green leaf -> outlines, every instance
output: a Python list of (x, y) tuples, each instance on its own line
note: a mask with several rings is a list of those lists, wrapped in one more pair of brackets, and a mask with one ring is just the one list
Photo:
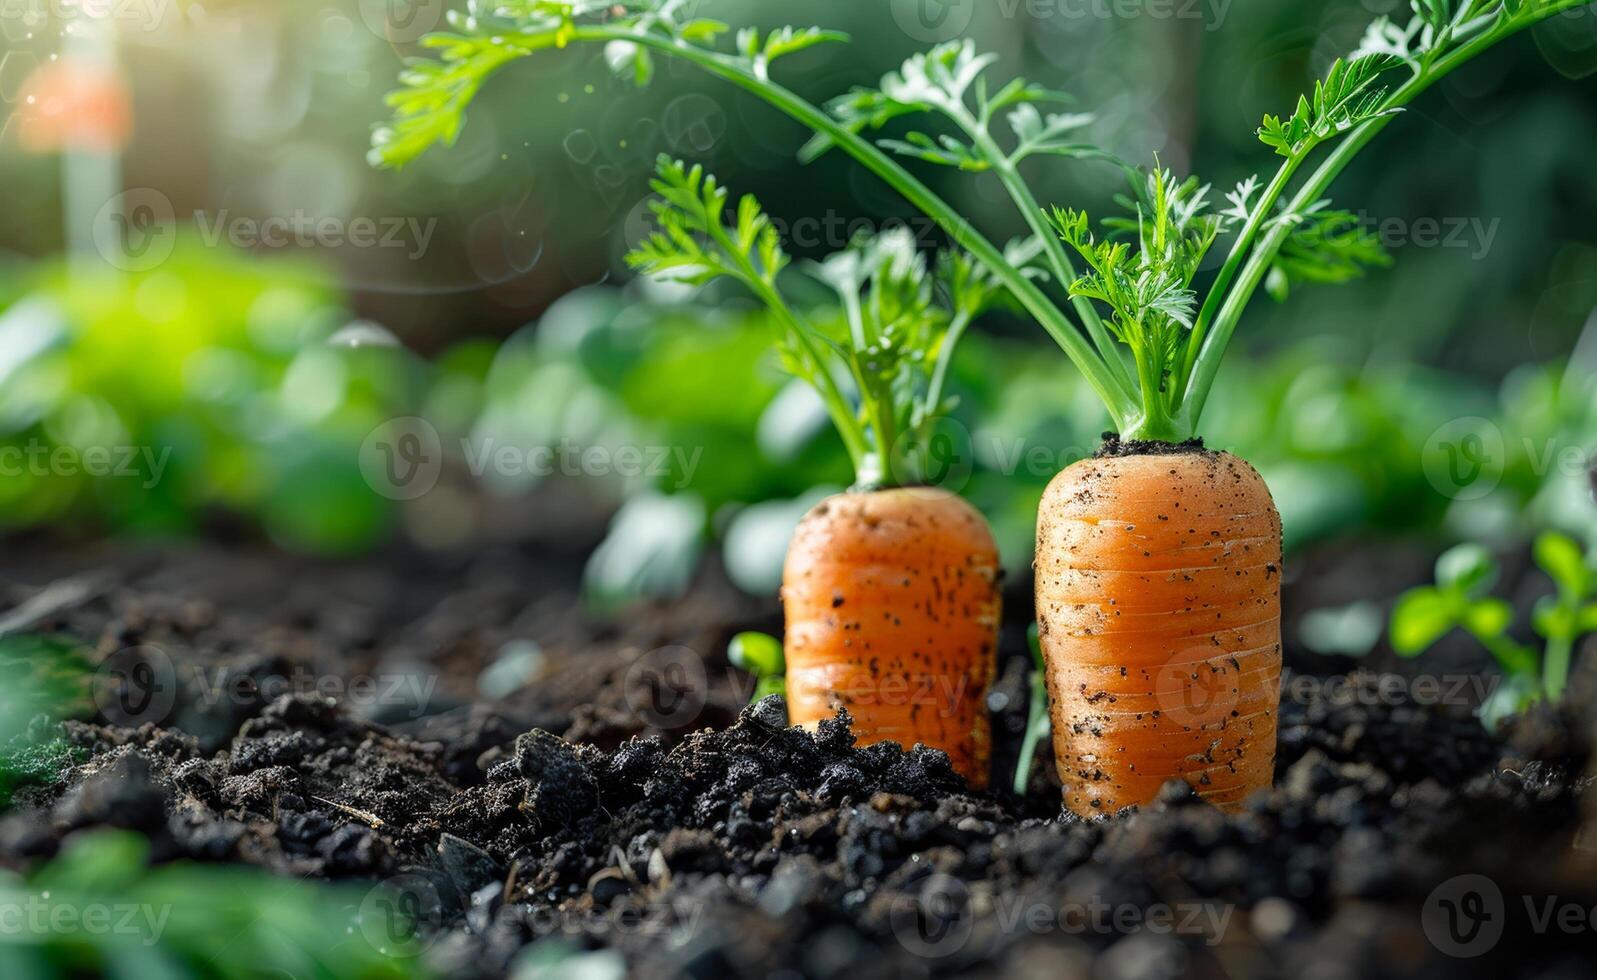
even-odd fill
[(788, 26), (771, 33), (766, 39), (763, 50), (763, 56), (766, 62), (772, 62), (779, 58), (805, 50), (826, 43), (845, 43), (850, 39), (846, 33), (826, 30), (816, 27), (798, 29)]
[(1194, 178), (1178, 181), (1170, 171), (1157, 166), (1134, 184), (1137, 198), (1123, 202), (1134, 210), (1134, 217), (1104, 221), (1106, 227), (1122, 235), (1135, 235), (1136, 249), (1125, 241), (1099, 240), (1090, 231), (1087, 216), (1077, 211), (1056, 209), (1051, 217), (1058, 236), (1085, 260), (1090, 270), (1069, 286), (1073, 297), (1096, 300), (1108, 306), (1112, 314), (1105, 322), (1111, 335), (1131, 349), (1147, 401), (1161, 400), (1177, 367), (1197, 310), (1197, 297), (1190, 285), (1223, 225), (1223, 219), (1208, 212), (1208, 187)]
[(1591, 575), (1579, 546), (1569, 537), (1558, 532), (1549, 531), (1542, 534), (1535, 540), (1533, 553), (1536, 561), (1554, 581), (1563, 595), (1575, 597), (1584, 597), (1589, 593)]
[(736, 635), (729, 643), (728, 658), (734, 666), (760, 677), (780, 676), (785, 673), (785, 658), (781, 641), (774, 636), (758, 632), (744, 632)]
[(1498, 577), (1498, 563), (1487, 549), (1475, 543), (1464, 543), (1450, 549), (1439, 558), (1436, 564), (1436, 580), (1441, 587), (1471, 596), (1480, 595), (1492, 587)]
[(1513, 622), (1514, 609), (1511, 603), (1497, 597), (1487, 597), (1472, 601), (1466, 606), (1462, 619), (1462, 625), (1477, 637), (1492, 637), (1499, 636), (1506, 632)]
[(1374, 85), (1381, 74), (1401, 63), (1396, 57), (1383, 54), (1370, 54), (1350, 60), (1336, 59), (1324, 80), (1316, 82), (1312, 97), (1301, 96), (1292, 114), (1284, 120), (1274, 115), (1265, 116), (1258, 134), (1261, 141), (1281, 155), (1290, 158), (1302, 156), (1319, 144), (1364, 122), (1396, 111), (1382, 108), (1387, 89)]
[(730, 26), (722, 21), (702, 18), (690, 21), (680, 26), (677, 30), (677, 35), (687, 41), (697, 44), (713, 44), (719, 36), (730, 30)]
[(1338, 284), (1362, 277), (1368, 269), (1389, 267), (1392, 260), (1378, 235), (1364, 228), (1358, 216), (1350, 212), (1328, 209), (1329, 201), (1319, 201), (1303, 215), (1283, 214), (1275, 220), (1293, 225), (1293, 229), (1283, 243), (1270, 269), (1272, 297), (1282, 301), (1291, 286), (1297, 284)]
[(990, 169), (992, 162), (966, 144), (951, 136), (944, 135), (934, 138), (920, 132), (907, 133), (905, 140), (886, 139), (878, 141), (881, 147), (897, 154), (970, 172), (981, 172)]
[(778, 276), (789, 262), (774, 225), (751, 194), (740, 199), (733, 224), (725, 223), (729, 193), (701, 166), (689, 167), (664, 155), (659, 160), (652, 186), (660, 198), (650, 205), (659, 227), (625, 257), (631, 267), (660, 278), (700, 285), (724, 276), (740, 280), (756, 291), (774, 287)]
[[(998, 106), (985, 98), (983, 86), (977, 84), (985, 70), (998, 58), (993, 54), (977, 54), (972, 40), (948, 42), (906, 59), (898, 70), (884, 75), (877, 89), (860, 87), (828, 103), (828, 111), (848, 130), (855, 133), (878, 129), (903, 116), (940, 112), (968, 131), (972, 119), (969, 102), (974, 85), (983, 123)], [(932, 138), (919, 133), (884, 144), (894, 151), (933, 162), (975, 170), (986, 170), (994, 161), (974, 165), (982, 156), (965, 144), (942, 145), (946, 137)], [(1026, 101), (1052, 101), (1063, 97), (1015, 80), (1000, 91), (998, 101), (1004, 108)], [(801, 150), (801, 160), (813, 161), (832, 147), (832, 139), (820, 133)]]
[(606, 61), (612, 73), (618, 77), (630, 76), (639, 87), (647, 86), (653, 76), (653, 61), (648, 51), (631, 42), (615, 41), (607, 45), (604, 51)]
[(1580, 610), (1577, 623), (1578, 629), (1581, 634), (1592, 632), (1597, 632), (1597, 604), (1591, 604)]
[(739, 31), (737, 37), (737, 48), (752, 72), (762, 80), (768, 80), (770, 65), (780, 58), (825, 43), (848, 42), (848, 35), (841, 32), (824, 30), (817, 27), (798, 29), (788, 26), (772, 32), (762, 42), (758, 31), (752, 28), (745, 28)]
[[(710, 48), (730, 28), (719, 20), (690, 17), (692, 4), (674, 0), (470, 0), (467, 12), (451, 11), (447, 19), (452, 31), (425, 35), (420, 44), (439, 53), (438, 60), (411, 59), (400, 77), (401, 86), (386, 98), (393, 115), (389, 122), (374, 128), (368, 161), (376, 167), (399, 168), (437, 144), (453, 145), (464, 123), (466, 110), (489, 77), (510, 62), (542, 50), (564, 48), (578, 38), (579, 29), (603, 24), (606, 34), (670, 41), (677, 45)], [(763, 38), (751, 28), (738, 33), (737, 46), (749, 70), (764, 81), (774, 60), (824, 43), (848, 40), (846, 34), (814, 28), (784, 27)], [(607, 38), (606, 59), (611, 68), (644, 86), (654, 78), (653, 57), (643, 45), (612, 36)]]
[(1549, 595), (1540, 597), (1533, 609), (1532, 616), (1532, 626), (1538, 634), (1547, 639), (1573, 639), (1580, 634), (1580, 615), (1577, 610), (1560, 601), (1558, 597)]
[(1390, 630), (1391, 642), (1395, 651), (1406, 658), (1416, 656), (1428, 649), (1457, 624), (1456, 606), (1444, 593), (1433, 587), (1421, 587), (1409, 591), (1400, 597), (1393, 611)]
[(1010, 158), (1012, 164), (1035, 154), (1074, 155), (1095, 152), (1097, 148), (1089, 144), (1061, 139), (1065, 134), (1081, 129), (1095, 121), (1094, 115), (1081, 113), (1043, 114), (1033, 103), (1025, 102), (1017, 106), (1007, 117), (1019, 144)]

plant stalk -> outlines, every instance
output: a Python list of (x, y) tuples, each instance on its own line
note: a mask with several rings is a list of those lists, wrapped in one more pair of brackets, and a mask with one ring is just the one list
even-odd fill
[(598, 25), (575, 27), (568, 40), (596, 42), (620, 41), (644, 46), (684, 59), (758, 97), (814, 131), (826, 134), (834, 143), (905, 197), (909, 202), (936, 222), (953, 240), (994, 273), (1057, 342), (1106, 405), (1116, 425), (1122, 425), (1135, 409), (1133, 401), (1122, 392), (1113, 372), (1060, 309), (1052, 303), (1040, 289), (1004, 258), (1000, 250), (932, 191), (878, 148), (837, 122), (823, 110), (784, 87), (754, 75), (733, 57), (700, 49), (677, 39)]

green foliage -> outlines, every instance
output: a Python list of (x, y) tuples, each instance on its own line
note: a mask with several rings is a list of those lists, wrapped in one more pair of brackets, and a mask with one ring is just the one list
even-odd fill
[[(886, 74), (878, 89), (859, 87), (827, 104), (829, 110), (851, 134), (880, 129), (902, 117), (926, 114), (941, 115), (964, 132), (965, 139), (913, 130), (902, 139), (884, 139), (879, 145), (899, 155), (973, 172), (983, 172), (1039, 154), (1082, 155), (1098, 152), (1092, 145), (1063, 139), (1095, 120), (1089, 113), (1042, 114), (1036, 104), (1067, 101), (1067, 97), (1016, 78), (989, 95), (985, 71), (998, 60), (995, 54), (977, 54), (973, 41), (950, 41), (908, 58), (897, 71)], [(1007, 154), (998, 150), (989, 130), (997, 115), (1005, 110), (1016, 145)], [(835, 146), (832, 136), (821, 132), (805, 147), (800, 157), (811, 160)]]
[(789, 264), (778, 234), (752, 194), (740, 199), (734, 224), (723, 225), (729, 193), (698, 164), (690, 169), (683, 163), (662, 155), (652, 187), (660, 197), (650, 204), (659, 228), (626, 257), (630, 265), (658, 277), (700, 286), (723, 276), (741, 279), (753, 290), (775, 289), (778, 274)]
[(1301, 96), (1293, 114), (1284, 121), (1276, 115), (1266, 115), (1259, 131), (1260, 140), (1280, 155), (1289, 158), (1302, 156), (1321, 143), (1343, 133), (1364, 122), (1401, 110), (1383, 107), (1388, 90), (1375, 84), (1382, 74), (1399, 63), (1397, 59), (1386, 55), (1370, 54), (1347, 61), (1339, 58), (1333, 64), (1324, 80), (1316, 82), (1312, 95)]
[(1295, 284), (1340, 284), (1362, 277), (1369, 269), (1388, 267), (1393, 263), (1378, 234), (1362, 225), (1358, 216), (1348, 211), (1331, 209), (1327, 200), (1313, 204), (1302, 214), (1283, 214), (1277, 220), (1291, 227), (1272, 264), (1265, 283), (1267, 291), (1278, 301), (1284, 301)]
[[(1400, 31), (1379, 20), (1359, 52), (1338, 61), (1285, 118), (1267, 115), (1258, 135), (1286, 161), (1261, 192), (1253, 181), (1222, 214), (1198, 216), (1204, 204), (1196, 182), (1177, 183), (1157, 168), (1146, 212), (1139, 208), (1140, 252), (1096, 241), (1072, 211), (1056, 209), (1064, 242), (1050, 235), (1042, 211), (1017, 167), (1038, 154), (1107, 157), (1102, 151), (1071, 138), (1091, 117), (1042, 111), (1038, 104), (1062, 101), (1060, 95), (1017, 78), (992, 90), (986, 76), (996, 59), (967, 41), (942, 44), (908, 59), (876, 88), (858, 88), (820, 109), (769, 79), (771, 60), (842, 36), (821, 30), (741, 31), (732, 54), (712, 49), (725, 24), (681, 21), (681, 5), (671, 0), (646, 0), (602, 11), (588, 4), (516, 4), (509, 21), (474, 14), (452, 22), (459, 33), (431, 38), (443, 60), (410, 69), (392, 100), (396, 120), (376, 132), (373, 162), (400, 165), (434, 143), (453, 141), (465, 107), (487, 75), (516, 56), (580, 40), (610, 44), (613, 63), (646, 82), (653, 72), (637, 62), (644, 49), (683, 59), (758, 96), (807, 126), (815, 135), (801, 155), (810, 159), (833, 147), (842, 148), (932, 218), (1049, 332), (1086, 377), (1125, 437), (1180, 440), (1194, 434), (1235, 327), (1261, 283), (1279, 298), (1296, 282), (1345, 282), (1386, 258), (1373, 239), (1323, 203), (1327, 186), (1393, 115), (1469, 58), (1516, 32), (1585, 0), (1426, 0), (1416, 3), (1416, 20)], [(884, 151), (912, 161), (994, 173), (1027, 222), (1055, 281), (1071, 289), (1080, 329), (1022, 268)], [(1192, 273), (1224, 224), (1233, 220), (1242, 227), (1200, 307), (1192, 290)], [(834, 418), (857, 461), (868, 451), (862, 434), (851, 432), (836, 379), (814, 372)], [(927, 114), (954, 131), (917, 130), (872, 145), (861, 134)], [(686, 269), (702, 258), (668, 228), (663, 239), (681, 252), (647, 256), (653, 266)], [(1296, 172), (1316, 150), (1336, 142), (1338, 148), (1290, 195)], [(1083, 278), (1073, 270), (1066, 244), (1086, 257), (1093, 270)], [(1005, 113), (1013, 146), (1004, 150), (992, 124)], [(1406, 65), (1412, 76), (1395, 89), (1384, 83), (1387, 73)], [(1117, 342), (1129, 347), (1138, 371), (1132, 377)], [(1109, 305), (1115, 323), (1105, 326), (1094, 302)], [(875, 424), (879, 451), (891, 432)]]
[(276, 540), (292, 548), (335, 553), (352, 552), (375, 542), (389, 529), (389, 503), (373, 493), (359, 470), (359, 446), (378, 425), (405, 412), (421, 380), (417, 364), (395, 347), (343, 347), (332, 340), (348, 316), (338, 296), (302, 267), (283, 263), (261, 263), (184, 241), (164, 264), (150, 271), (98, 274), (52, 265), (37, 276), (27, 297), (0, 313), (0, 348), (24, 336), (48, 336), (48, 342), (33, 346), (0, 381), (0, 451), (19, 474), (0, 481), (0, 527), (79, 521), (142, 532), (183, 532), (207, 507), (255, 517)]
[(59, 723), (66, 718), (84, 718), (93, 714), (89, 696), (90, 666), (79, 646), (59, 639), (26, 635), (0, 637), (0, 676), (6, 679), (0, 686), (0, 810), (8, 806), (15, 791), (25, 786), (52, 784), (73, 756), (61, 733)]
[[(1280, 206), (1270, 222), (1287, 230), (1269, 269), (1265, 283), (1267, 291), (1278, 301), (1284, 301), (1294, 286), (1301, 284), (1340, 284), (1362, 277), (1369, 269), (1391, 266), (1392, 260), (1378, 234), (1364, 226), (1357, 215), (1344, 210), (1331, 209), (1329, 200), (1319, 200), (1297, 213), (1290, 213)], [(1230, 206), (1219, 213), (1227, 222), (1246, 223), (1254, 218), (1254, 197), (1262, 190), (1256, 176), (1249, 176), (1226, 195)]]
[(733, 637), (728, 646), (728, 658), (733, 665), (753, 675), (757, 680), (751, 700), (757, 701), (773, 694), (785, 694), (785, 658), (781, 641), (767, 634), (755, 632), (742, 632)]
[(1133, 203), (1135, 218), (1104, 223), (1114, 231), (1135, 234), (1136, 249), (1128, 242), (1096, 238), (1090, 230), (1088, 216), (1078, 211), (1056, 209), (1053, 218), (1058, 236), (1084, 259), (1091, 271), (1070, 285), (1072, 295), (1100, 302), (1110, 308), (1109, 324), (1116, 339), (1129, 348), (1139, 370), (1145, 422), (1160, 436), (1170, 429), (1179, 407), (1170, 379), (1179, 369), (1184, 343), (1196, 315), (1196, 295), (1190, 286), (1210, 248), (1229, 220), (1225, 215), (1208, 214), (1207, 187), (1192, 177), (1178, 183), (1169, 170), (1156, 167), (1148, 176), (1139, 199)]
[(1558, 13), (1588, 5), (1590, 0), (1409, 0), (1414, 15), (1401, 25), (1387, 16), (1381, 16), (1369, 25), (1354, 57), (1388, 57), (1406, 65), (1417, 74), (1425, 73), (1440, 59), (1466, 45), (1507, 35)]
[(785, 27), (765, 35), (749, 27), (737, 32), (733, 53), (716, 53), (717, 40), (731, 28), (717, 20), (692, 17), (693, 0), (568, 0), (469, 0), (466, 11), (448, 11), (449, 31), (426, 35), (421, 44), (437, 52), (437, 59), (411, 59), (400, 76), (401, 86), (386, 98), (393, 119), (374, 128), (369, 160), (373, 166), (395, 168), (410, 162), (434, 145), (453, 145), (464, 125), (466, 111), (485, 82), (505, 65), (542, 50), (565, 48), (575, 41), (596, 41), (608, 44), (607, 60), (612, 70), (646, 86), (655, 74), (648, 42), (669, 43), (678, 54), (689, 49), (745, 71), (753, 79), (768, 80), (771, 65), (779, 59), (825, 43), (847, 41), (846, 35), (813, 27)]
[(1506, 601), (1488, 594), (1500, 574), (1498, 564), (1486, 548), (1469, 542), (1443, 553), (1436, 566), (1436, 583), (1405, 592), (1393, 610), (1390, 633), (1394, 650), (1410, 658), (1426, 651), (1455, 628), (1462, 628), (1493, 654), (1503, 668), (1508, 681), (1483, 708), (1483, 717), (1496, 721), (1543, 698), (1557, 702), (1566, 688), (1571, 656), (1576, 641), (1597, 628), (1597, 574), (1575, 541), (1557, 532), (1545, 532), (1536, 539), (1533, 551), (1537, 563), (1553, 581), (1557, 591), (1537, 602), (1530, 625), (1546, 644), (1540, 653), (1514, 640), (1509, 634), (1514, 618), (1514, 608)]
[(317, 978), (361, 977), (370, 980), (404, 980), (428, 976), (414, 950), (409, 958), (384, 955), (367, 938), (356, 911), (362, 906), (360, 890), (313, 884), (242, 867), (175, 864), (149, 868), (149, 844), (136, 833), (101, 831), (74, 837), (59, 856), (27, 878), (0, 871), (0, 903), (25, 915), (41, 909), (49, 927), (0, 930), (0, 971), (10, 977), (100, 975), (158, 978), (205, 976), (229, 980), (275, 975)]
[[(848, 329), (837, 336), (813, 326), (788, 303), (777, 279), (789, 263), (772, 224), (752, 195), (742, 198), (733, 216), (725, 215), (728, 193), (701, 169), (661, 157), (654, 186), (660, 198), (651, 205), (661, 228), (626, 257), (633, 267), (651, 275), (701, 286), (723, 278), (737, 281), (769, 307), (781, 329), (775, 343), (785, 369), (816, 389), (854, 461), (858, 482), (871, 485), (901, 485), (921, 480), (919, 448), (936, 418), (948, 410), (941, 389), (953, 347), (964, 327), (995, 300), (998, 287), (966, 257), (945, 252), (936, 267), (945, 278), (938, 289), (927, 260), (906, 228), (860, 238), (850, 247), (809, 268), (813, 276), (836, 291)], [(852, 384), (848, 390), (838, 381), (840, 373)]]

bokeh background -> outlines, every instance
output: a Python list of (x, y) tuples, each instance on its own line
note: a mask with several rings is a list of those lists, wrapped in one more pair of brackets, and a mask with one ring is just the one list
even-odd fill
[[(314, 555), (351, 556), (400, 547), (446, 552), (506, 543), (571, 556), (595, 610), (682, 592), (709, 568), (755, 596), (774, 594), (786, 534), (810, 501), (847, 480), (846, 459), (811, 398), (777, 371), (760, 310), (735, 293), (697, 295), (633, 282), (620, 258), (644, 230), (648, 174), (662, 151), (704, 162), (736, 190), (757, 192), (802, 258), (844, 246), (852, 230), (908, 219), (930, 248), (939, 241), (883, 186), (837, 153), (805, 168), (794, 157), (806, 134), (755, 99), (668, 64), (646, 91), (610, 74), (598, 49), (549, 53), (501, 72), (477, 101), (460, 141), (399, 173), (371, 170), (365, 152), (395, 75), (448, 5), (437, 1), (7, 0), (0, 7), (0, 448), (0, 523), (13, 535), (247, 538)], [(1305, 289), (1250, 311), (1210, 412), (1206, 435), (1259, 465), (1284, 509), (1290, 549), (1364, 538), (1512, 542), (1547, 526), (1593, 538), (1589, 450), (1597, 443), (1597, 181), (1597, 15), (1564, 16), (1470, 65), (1426, 97), (1337, 183), (1333, 197), (1383, 236), (1397, 263), (1347, 287)], [(1199, 174), (1222, 192), (1274, 163), (1252, 134), (1264, 112), (1284, 112), (1377, 13), (1403, 14), (1399, 0), (1303, 4), (1281, 0), (1189, 0), (1141, 6), (1101, 2), (702, 1), (703, 13), (742, 25), (818, 24), (851, 32), (855, 46), (817, 49), (783, 63), (789, 84), (817, 101), (869, 81), (933, 42), (969, 35), (1011, 70), (1070, 93), (1098, 119), (1085, 136), (1131, 161)], [(955, 363), (961, 487), (994, 521), (1009, 567), (1025, 574), (1036, 498), (1055, 471), (1093, 449), (1106, 420), (1064, 358), (1032, 323), (1000, 313), (982, 321)], [(1028, 172), (1043, 202), (1108, 211), (1124, 180), (1117, 168), (1084, 160), (1034, 159)], [(1023, 229), (992, 178), (931, 169), (927, 180), (1001, 238)]]

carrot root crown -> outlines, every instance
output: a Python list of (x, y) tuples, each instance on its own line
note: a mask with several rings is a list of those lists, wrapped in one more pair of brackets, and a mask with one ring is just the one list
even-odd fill
[(918, 742), (946, 751), (954, 768), (975, 786), (986, 787), (991, 738), (985, 698), (993, 681), (1000, 608), (998, 552), (985, 519), (964, 500), (945, 490), (920, 488), (839, 494), (820, 503), (801, 522), (788, 552), (782, 594), (786, 617), (787, 696), (791, 722), (810, 725), (846, 707), (854, 721), (854, 731), (864, 744), (890, 740), (909, 747)]
[(1036, 599), (1058, 767), (1068, 808), (1088, 816), (1151, 801), (1167, 779), (1183, 779), (1216, 805), (1233, 805), (1272, 781), (1281, 662), (1280, 621), (1281, 524), (1267, 488), (1255, 470), (1229, 453), (1192, 452), (1107, 456), (1076, 463), (1053, 480), (1040, 507), (1036, 569)]

